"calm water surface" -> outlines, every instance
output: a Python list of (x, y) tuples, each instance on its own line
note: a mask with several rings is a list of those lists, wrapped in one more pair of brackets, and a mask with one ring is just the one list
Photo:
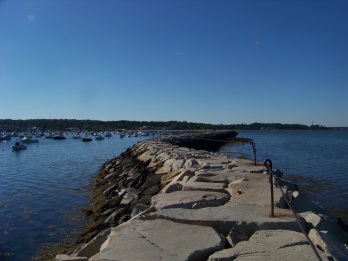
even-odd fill
[[(308, 193), (313, 200), (342, 218), (347, 224), (348, 218), (348, 171), (347, 167), (348, 159), (348, 130), (332, 130), (304, 131), (298, 130), (294, 131), (266, 130), (262, 131), (239, 131), (238, 137), (252, 138), (256, 144), (257, 156), (257, 161), (263, 162), (267, 157), (273, 161), (273, 168), (278, 168), (284, 172), (284, 177), (291, 180), (300, 185), (300, 189)], [(243, 156), (253, 160), (254, 156), (251, 144), (240, 146), (234, 146), (228, 145), (223, 147), (220, 151), (229, 155), (230, 157)]]
[(27, 149), (22, 151), (12, 151), (11, 147), (15, 142), (15, 137), (10, 141), (0, 143), (0, 260), (29, 260), (42, 244), (57, 242), (63, 238), (75, 236), (85, 221), (83, 216), (72, 216), (76, 209), (83, 207), (87, 202), (89, 192), (87, 188), (90, 177), (97, 172), (103, 163), (110, 159), (114, 158), (138, 141), (145, 138), (140, 136), (120, 139), (118, 135), (100, 141), (84, 142), (69, 138), (65, 140), (55, 140), (39, 138), (39, 143), (27, 144)]

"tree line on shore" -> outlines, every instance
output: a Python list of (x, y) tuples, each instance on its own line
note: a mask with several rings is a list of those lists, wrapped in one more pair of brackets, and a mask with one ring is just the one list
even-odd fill
[(239, 124), (216, 124), (198, 123), (183, 121), (130, 121), (126, 120), (112, 121), (86, 120), (66, 119), (34, 119), (22, 120), (0, 119), (0, 129), (3, 131), (16, 131), (30, 129), (36, 127), (45, 130), (68, 130), (74, 128), (81, 130), (113, 130), (122, 129), (133, 130), (138, 129), (161, 130), (159, 129), (168, 130), (247, 130), (273, 129), (290, 130), (298, 129), (302, 130), (315, 129), (329, 129), (323, 126), (315, 125), (310, 126), (298, 124), (265, 123)]

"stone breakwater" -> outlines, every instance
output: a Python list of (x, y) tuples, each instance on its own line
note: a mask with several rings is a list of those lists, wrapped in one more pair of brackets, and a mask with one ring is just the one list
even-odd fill
[[(303, 234), (297, 222), (278, 188), (274, 188), (275, 217), (270, 216), (271, 209), (269, 177), (263, 164), (241, 159), (233, 159), (221, 154), (174, 145), (166, 141), (153, 139), (140, 142), (128, 149), (117, 158), (104, 164), (97, 178), (93, 196), (94, 204), (86, 213), (96, 222), (85, 234), (86, 242), (80, 242), (79, 246), (66, 254), (57, 255), (55, 260), (198, 260), (241, 260), (253, 258), (259, 260), (318, 260)], [(299, 216), (309, 236), (323, 260), (348, 260), (348, 237), (346, 225), (329, 212), (310, 200), (305, 192), (298, 191), (298, 186), (278, 176), (278, 181), (290, 201), (291, 206)]]

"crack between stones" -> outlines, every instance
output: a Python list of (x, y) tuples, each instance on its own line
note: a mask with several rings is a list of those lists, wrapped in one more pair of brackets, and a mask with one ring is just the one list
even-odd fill
[[(159, 246), (153, 242), (148, 239), (147, 238), (146, 236), (142, 234), (138, 231), (137, 230), (136, 228), (132, 227), (133, 229), (140, 237), (145, 239), (145, 240), (159, 249), (163, 252), (165, 252), (164, 249), (163, 249)], [(161, 259), (163, 259), (162, 255), (160, 255), (161, 257)]]
[(281, 249), (289, 247), (304, 245), (309, 245), (309, 243), (305, 241), (300, 242), (302, 241), (298, 242), (296, 242), (284, 245), (279, 247), (279, 249)]

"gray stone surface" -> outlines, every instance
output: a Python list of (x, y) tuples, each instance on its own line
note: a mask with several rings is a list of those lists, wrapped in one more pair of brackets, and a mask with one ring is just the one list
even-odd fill
[(92, 260), (120, 260), (124, 261), (145, 260), (151, 261), (162, 260), (174, 261), (181, 260), (190, 260), (195, 261), (206, 260), (211, 254), (224, 248), (225, 242), (224, 238), (213, 229), (208, 227), (193, 225), (180, 224), (164, 220), (155, 220), (153, 221), (132, 221), (112, 229), (112, 233), (102, 247), (102, 251), (89, 259)]
[[(235, 158), (231, 160), (231, 163), (237, 165), (235, 166), (251, 167), (255, 166), (254, 161), (249, 160), (245, 159), (243, 159)], [(264, 167), (264, 165), (259, 163), (256, 165), (259, 166)]]
[(106, 241), (111, 232), (111, 230), (110, 228), (105, 230), (100, 233), (94, 238), (90, 241), (82, 248), (77, 252), (75, 256), (82, 257), (87, 257), (89, 258), (94, 255), (98, 253), (100, 250), (101, 245)]
[(225, 170), (217, 169), (206, 169), (200, 168), (195, 171), (195, 176), (202, 176), (209, 177), (219, 175), (223, 174)]
[(348, 242), (348, 234), (342, 230), (338, 224), (338, 221), (336, 217), (332, 216), (327, 216), (322, 214), (318, 214), (311, 212), (305, 212), (298, 215), (306, 222), (306, 227), (307, 231), (311, 230), (313, 228), (317, 229), (319, 231), (325, 231), (335, 236), (338, 240), (346, 242)]
[(160, 154), (156, 156), (156, 160), (157, 159), (160, 161), (167, 161), (165, 160), (170, 159), (171, 155), (170, 157), (170, 153), (166, 152), (164, 152), (160, 153)]
[(337, 260), (348, 260), (348, 250), (346, 246), (344, 245), (342, 241), (338, 241), (334, 234), (332, 234), (328, 232), (322, 232), (315, 229), (311, 229), (308, 235), (312, 242), (326, 253), (332, 256)]
[(202, 182), (221, 183), (225, 183), (227, 184), (237, 179), (243, 178), (250, 174), (228, 171), (230, 172), (226, 172), (216, 171), (212, 172), (199, 170), (200, 171), (195, 172), (195, 176), (191, 180), (197, 182)]
[[(286, 260), (290, 261), (299, 260), (318, 260), (315, 254), (302, 233), (286, 230), (274, 230), (262, 231), (256, 231), (249, 241), (243, 241), (236, 245), (235, 247), (217, 252), (210, 256), (208, 260), (213, 261), (240, 260)], [(327, 255), (325, 253), (321, 253), (322, 260), (329, 260)]]
[(162, 190), (161, 193), (167, 194), (165, 193), (171, 193), (177, 191), (182, 191), (183, 186), (180, 183), (176, 182), (171, 182), (165, 186)]
[(55, 261), (88, 261), (88, 258), (86, 257), (72, 257), (68, 255), (62, 254), (60, 254), (56, 256)]
[(154, 172), (157, 174), (163, 174), (171, 172), (172, 168), (173, 159), (172, 161), (172, 159), (168, 159), (162, 167)]
[(157, 210), (169, 208), (199, 208), (211, 206), (219, 206), (225, 204), (229, 200), (230, 196), (225, 193), (216, 192), (200, 191), (177, 191), (172, 193), (166, 194), (159, 194), (152, 197), (152, 203)]
[(307, 193), (295, 191), (292, 195), (293, 195), (292, 202), (291, 200), (291, 205), (293, 209), (296, 213), (309, 212), (313, 212), (319, 214), (323, 214), (327, 216), (331, 216), (334, 217), (334, 215), (328, 211), (324, 209), (318, 204), (314, 202), (308, 197)]
[(261, 166), (239, 166), (232, 169), (235, 171), (251, 173), (263, 173), (266, 169), (265, 167)]
[(196, 182), (188, 181), (183, 187), (183, 191), (210, 191), (221, 192), (225, 193), (225, 188), (228, 186), (224, 183), (220, 183), (202, 182)]
[(177, 159), (179, 160), (175, 160), (172, 165), (172, 170), (176, 170), (180, 169), (183, 165), (184, 163), (184, 159)]
[[(240, 183), (240, 180), (230, 183), (228, 187), (228, 191), (232, 196), (231, 201), (242, 204), (254, 204), (266, 206), (271, 206), (271, 190), (269, 180), (269, 176), (265, 175), (257, 174), (251, 175), (245, 175), (245, 177)], [(274, 203), (276, 204), (281, 201), (282, 195), (281, 191), (277, 188), (275, 186), (273, 191), (274, 195)]]
[(228, 242), (229, 242), (232, 247), (236, 246), (239, 242), (243, 241), (247, 241), (248, 240), (248, 236), (242, 231), (241, 230), (239, 226), (234, 226), (229, 233), (226, 238)]
[(153, 157), (153, 155), (152, 155), (146, 151), (138, 157), (138, 159), (144, 162), (148, 162), (147, 161), (152, 159)]
[(280, 187), (285, 187), (287, 190), (292, 191), (298, 191), (298, 185), (294, 183), (289, 181), (282, 178), (277, 178), (277, 181)]
[(147, 189), (143, 192), (145, 195), (152, 195), (158, 192), (160, 189), (157, 185), (153, 185), (153, 186)]
[(149, 208), (147, 205), (139, 204), (137, 204), (134, 208), (131, 213), (131, 217), (133, 217), (141, 213)]
[(184, 164), (183, 167), (184, 168), (186, 169), (194, 167), (197, 168), (201, 167), (198, 163), (198, 161), (196, 159), (192, 158), (188, 158), (188, 160), (187, 158)]
[[(301, 231), (295, 219), (289, 210), (275, 209), (275, 217), (270, 217), (270, 208), (266, 208), (263, 206), (254, 205), (250, 204), (246, 205), (228, 202), (224, 205), (215, 207), (207, 207), (199, 209), (192, 209), (174, 208), (164, 209), (138, 218), (144, 220), (163, 219), (170, 220), (175, 222), (208, 226), (215, 228), (220, 233), (226, 236), (234, 226), (239, 226), (241, 231), (249, 237), (257, 230), (280, 229), (287, 229), (297, 231)], [(167, 194), (172, 195), (173, 193)]]
[(177, 173), (175, 176), (171, 177), (171, 181), (162, 189), (160, 193), (171, 193), (175, 191), (181, 191), (183, 186), (184, 185), (185, 185), (188, 180), (194, 175), (194, 172), (192, 170), (188, 169), (185, 170), (181, 172), (174, 172)]
[(221, 167), (221, 166), (225, 164), (229, 164), (231, 161), (231, 160), (223, 158), (218, 157), (217, 159), (213, 159), (199, 160), (198, 162), (202, 165), (204, 166), (209, 165), (216, 165)]

